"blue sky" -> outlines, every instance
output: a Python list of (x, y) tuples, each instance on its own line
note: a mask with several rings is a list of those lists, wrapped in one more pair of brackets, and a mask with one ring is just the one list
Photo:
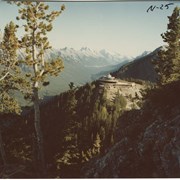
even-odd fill
[[(49, 35), (50, 44), (55, 48), (71, 47), (77, 49), (85, 46), (96, 50), (105, 49), (111, 51), (115, 51), (123, 55), (136, 56), (147, 50), (151, 51), (164, 44), (160, 35), (160, 34), (166, 31), (168, 20), (167, 16), (170, 16), (175, 6), (180, 4), (179, 2), (174, 3), (174, 5), (169, 6), (169, 9), (164, 8), (164, 10), (156, 9), (152, 12), (147, 13), (146, 11), (151, 5), (155, 5), (159, 8), (161, 4), (166, 4), (170, 1), (163, 1), (159, 2), (151, 1), (140, 1), (132, 2), (128, 1), (128, 2), (64, 2), (49, 3), (52, 10), (58, 9), (58, 7), (64, 3), (67, 9), (63, 13), (54, 23), (53, 31)], [(0, 29), (3, 30), (5, 25), (11, 20), (16, 22), (15, 18), (19, 14), (15, 5), (10, 5), (5, 2), (0, 1)], [(21, 29), (17, 35), (22, 36), (22, 32)]]

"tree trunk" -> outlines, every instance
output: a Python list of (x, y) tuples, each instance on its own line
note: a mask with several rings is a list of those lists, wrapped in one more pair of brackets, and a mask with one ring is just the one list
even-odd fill
[(37, 156), (39, 168), (42, 173), (42, 174), (44, 177), (46, 172), (45, 163), (44, 151), (43, 144), (43, 134), (41, 129), (40, 116), (39, 98), (38, 93), (38, 89), (36, 88), (34, 88), (34, 115), (35, 115), (34, 119), (34, 123), (36, 134), (37, 143), (38, 153), (38, 158)]
[(4, 167), (5, 166), (7, 165), (6, 156), (6, 155), (3, 143), (2, 134), (1, 129), (0, 132), (0, 151), (3, 163)]

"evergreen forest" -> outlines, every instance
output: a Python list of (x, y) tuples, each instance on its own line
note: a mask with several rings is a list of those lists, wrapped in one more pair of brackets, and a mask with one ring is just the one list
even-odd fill
[[(53, 28), (53, 23), (56, 18), (62, 18), (61, 15), (66, 9), (63, 4), (58, 11), (51, 10), (49, 6), (44, 2), (18, 1), (11, 2), (11, 4), (18, 7), (19, 10), (16, 22), (10, 22), (5, 26), (2, 39), (0, 42), (0, 178), (71, 178), (94, 177), (98, 174), (98, 168), (93, 171), (94, 175), (87, 176), (81, 172), (91, 166), (89, 163), (97, 161), (96, 166), (99, 162), (103, 166), (103, 157), (112, 157), (107, 155), (119, 146), (118, 134), (124, 138), (128, 139), (130, 132), (132, 140), (132, 145), (136, 143), (145, 124), (153, 126), (153, 118), (157, 120), (164, 113), (163, 108), (167, 107), (173, 111), (177, 118), (179, 118), (179, 108), (178, 92), (180, 83), (180, 10), (177, 6), (168, 18), (169, 22), (167, 26), (167, 31), (161, 35), (163, 40), (166, 45), (158, 52), (157, 58), (152, 61), (155, 70), (158, 76), (157, 83), (149, 85), (146, 81), (142, 93), (142, 98), (139, 102), (139, 108), (132, 107), (128, 110), (127, 105), (129, 100), (118, 91), (113, 99), (107, 99), (107, 88), (101, 89), (98, 81), (89, 82), (77, 88), (72, 81), (69, 85), (69, 90), (56, 96), (50, 97), (43, 101), (40, 99), (40, 90), (51, 83), (49, 77), (54, 76), (58, 76), (64, 69), (63, 59), (59, 58), (51, 59), (46, 59), (45, 52), (52, 48), (48, 38), (48, 34)], [(139, 173), (134, 173), (129, 171), (129, 176), (126, 174), (122, 177), (139, 177), (141, 173), (138, 168), (138, 158), (135, 162), (131, 162), (132, 166), (137, 168)], [(16, 97), (17, 93), (22, 95), (27, 102), (31, 102), (31, 106), (22, 106)], [(23, 23), (24, 33), (20, 38), (16, 35), (20, 28), (18, 22)], [(169, 133), (166, 138), (171, 140), (175, 133)], [(21, 50), (24, 54), (23, 58), (19, 58), (18, 53)], [(156, 172), (156, 176), (171, 177)], [(109, 177), (106, 173), (102, 174), (96, 177)], [(134, 127), (126, 132), (126, 126), (133, 126)], [(143, 82), (132, 78), (130, 82)], [(146, 152), (140, 157), (149, 158)], [(124, 150), (131, 157), (129, 148)], [(171, 116), (163, 116), (164, 122)], [(149, 177), (151, 177), (150, 171), (144, 171)], [(150, 163), (153, 168), (155, 166), (151, 159)], [(158, 111), (153, 110), (157, 106)], [(108, 167), (104, 167), (108, 172)], [(151, 145), (148, 144), (149, 150)], [(129, 164), (127, 167), (132, 168)], [(115, 157), (112, 161), (116, 161)], [(128, 160), (123, 164), (127, 164)]]

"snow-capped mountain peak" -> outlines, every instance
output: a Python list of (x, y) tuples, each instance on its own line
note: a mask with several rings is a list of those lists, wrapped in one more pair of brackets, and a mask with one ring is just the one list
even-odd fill
[(90, 48), (86, 47), (83, 47), (79, 50), (82, 51), (91, 51)]
[(81, 49), (77, 50), (70, 48), (66, 47), (57, 51), (56, 49), (56, 54), (60, 55), (65, 61), (79, 62), (86, 65), (93, 65), (91, 66), (98, 65), (103, 65), (101, 66), (108, 65), (114, 65), (126, 60), (130, 62), (131, 58), (130, 59), (125, 56), (123, 56), (118, 53), (112, 53), (104, 49), (103, 49), (99, 51), (91, 49), (87, 47), (82, 47)]

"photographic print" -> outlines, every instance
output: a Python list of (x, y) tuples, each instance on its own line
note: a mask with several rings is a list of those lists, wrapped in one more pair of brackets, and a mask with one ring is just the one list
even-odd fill
[(180, 1), (174, 1), (43, 1), (39, 0), (35, 1), (14, 1), (0, 0), (0, 7), (0, 178), (21, 178), (25, 179), (32, 178), (126, 178), (180, 178)]

